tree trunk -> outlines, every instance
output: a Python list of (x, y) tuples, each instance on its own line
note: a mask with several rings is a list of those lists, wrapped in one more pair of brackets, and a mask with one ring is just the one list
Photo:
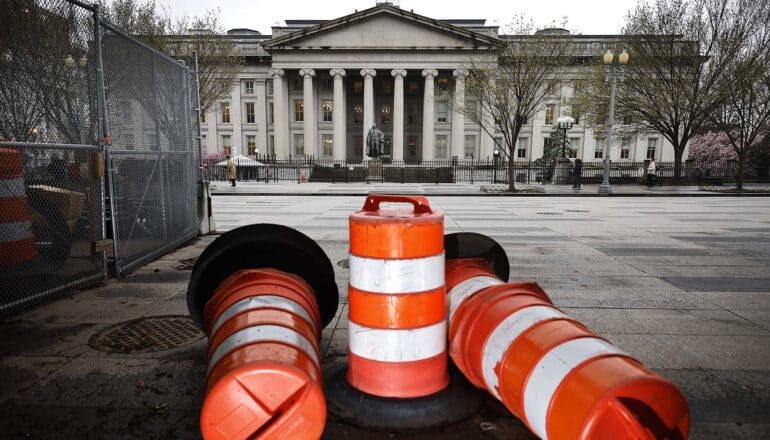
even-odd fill
[(738, 168), (736, 178), (736, 187), (739, 191), (743, 189), (743, 185), (745, 169), (745, 163), (746, 161), (745, 154), (738, 154)]
[(673, 185), (679, 185), (681, 176), (682, 165), (682, 161), (684, 149), (683, 147), (674, 146), (675, 160), (674, 168)]
[(512, 154), (510, 154), (508, 160), (508, 176), (509, 188), (508, 188), (510, 192), (514, 192), (516, 191), (515, 186), (514, 163)]

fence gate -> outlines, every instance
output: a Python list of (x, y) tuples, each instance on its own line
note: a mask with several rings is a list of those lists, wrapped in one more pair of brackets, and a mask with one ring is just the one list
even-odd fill
[(118, 29), (103, 22), (102, 41), (106, 98), (111, 144), (107, 152), (107, 164), (110, 214), (116, 273), (123, 274), (198, 235), (196, 193), (198, 150), (194, 136), (196, 87), (194, 74), (182, 64), (124, 34)]

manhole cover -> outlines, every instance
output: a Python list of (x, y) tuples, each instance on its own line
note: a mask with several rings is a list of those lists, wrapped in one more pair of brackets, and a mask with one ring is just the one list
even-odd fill
[(349, 268), (349, 259), (344, 259), (339, 261), (338, 260), (337, 265), (340, 267), (345, 268)]
[(115, 324), (96, 333), (89, 339), (89, 345), (97, 350), (109, 353), (135, 353), (154, 352), (172, 349), (194, 342), (203, 338), (204, 336), (191, 319), (185, 316), (154, 316), (130, 320)]

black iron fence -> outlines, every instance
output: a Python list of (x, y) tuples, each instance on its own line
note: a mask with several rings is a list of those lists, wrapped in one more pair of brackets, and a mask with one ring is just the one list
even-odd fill
[[(273, 156), (254, 155), (234, 157), (238, 181), (287, 182), (322, 182), (341, 183), (368, 182), (417, 183), (463, 183), (476, 184), (507, 183), (509, 178), (508, 161), (489, 159), (460, 159), (425, 161), (418, 164), (399, 161), (356, 161), (321, 159), (310, 156), (280, 159)], [(574, 163), (560, 167), (556, 161), (514, 161), (513, 172), (515, 182), (529, 184), (567, 184), (573, 181)], [(737, 161), (726, 161), (714, 162), (687, 161), (683, 163), (679, 183), (685, 185), (721, 184), (735, 182), (738, 169)], [(648, 162), (619, 161), (611, 163), (609, 180), (611, 184), (647, 184)], [(215, 181), (227, 180), (227, 162), (222, 154), (205, 158), (201, 166), (205, 179)], [(600, 161), (583, 162), (582, 183), (602, 183), (604, 163)], [(660, 185), (669, 185), (674, 183), (674, 162), (656, 162), (655, 182)], [(768, 168), (749, 164), (746, 168), (745, 182), (770, 182)]]

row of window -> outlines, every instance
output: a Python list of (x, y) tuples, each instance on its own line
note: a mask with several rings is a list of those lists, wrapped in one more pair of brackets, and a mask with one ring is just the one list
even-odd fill
[[(434, 153), (436, 159), (448, 159), (447, 135), (436, 135)], [(463, 153), (465, 158), (472, 158), (477, 157), (477, 135), (465, 135)], [(331, 157), (333, 153), (333, 134), (321, 134), (321, 154), (326, 157)], [(516, 158), (526, 159), (527, 155), (529, 139), (524, 136), (517, 139)], [(408, 159), (416, 157), (417, 136), (407, 136), (406, 155)], [(294, 154), (301, 156), (305, 154), (304, 147), (304, 134), (294, 134)], [(649, 138), (647, 144), (646, 159), (655, 159), (658, 146), (658, 138)], [(603, 159), (605, 138), (595, 138), (594, 159)], [(256, 135), (245, 135), (247, 152), (250, 156), (256, 154)], [(580, 138), (570, 138), (570, 146), (567, 150), (568, 158), (576, 158), (578, 151), (577, 146)], [(231, 155), (232, 147), (231, 135), (221, 135), (222, 150)], [(621, 146), (620, 159), (630, 159), (630, 141), (624, 141)], [(361, 156), (363, 137), (356, 136), (354, 140), (356, 146), (355, 154)], [(271, 135), (267, 154), (272, 154), (274, 150), (274, 137)], [(202, 146), (207, 147), (207, 136), (202, 134)], [(544, 138), (544, 147), (550, 146), (551, 138)], [(503, 140), (498, 137), (495, 141), (499, 148)]]
[[(443, 101), (436, 101), (435, 122), (440, 123), (447, 123), (449, 107), (447, 102)], [(321, 103), (321, 120), (324, 122), (333, 122), (333, 101), (324, 99)], [(382, 104), (379, 108), (379, 124), (390, 124), (392, 121), (392, 104)], [(417, 104), (407, 105), (406, 119), (408, 124), (415, 124), (420, 121), (419, 108)], [(294, 102), (294, 122), (304, 122), (304, 100), (297, 98)], [(245, 110), (245, 123), (250, 124), (256, 123), (255, 106), (254, 102), (244, 102)], [(220, 103), (221, 123), (227, 124), (231, 123), (231, 118), (230, 103), (224, 101)], [(364, 110), (362, 104), (357, 104), (353, 106), (353, 120), (354, 124), (359, 124), (363, 123), (363, 116)], [(268, 120), (270, 124), (274, 123), (274, 107), (273, 102), (268, 102)], [(206, 124), (206, 113), (201, 113), (201, 122)]]

